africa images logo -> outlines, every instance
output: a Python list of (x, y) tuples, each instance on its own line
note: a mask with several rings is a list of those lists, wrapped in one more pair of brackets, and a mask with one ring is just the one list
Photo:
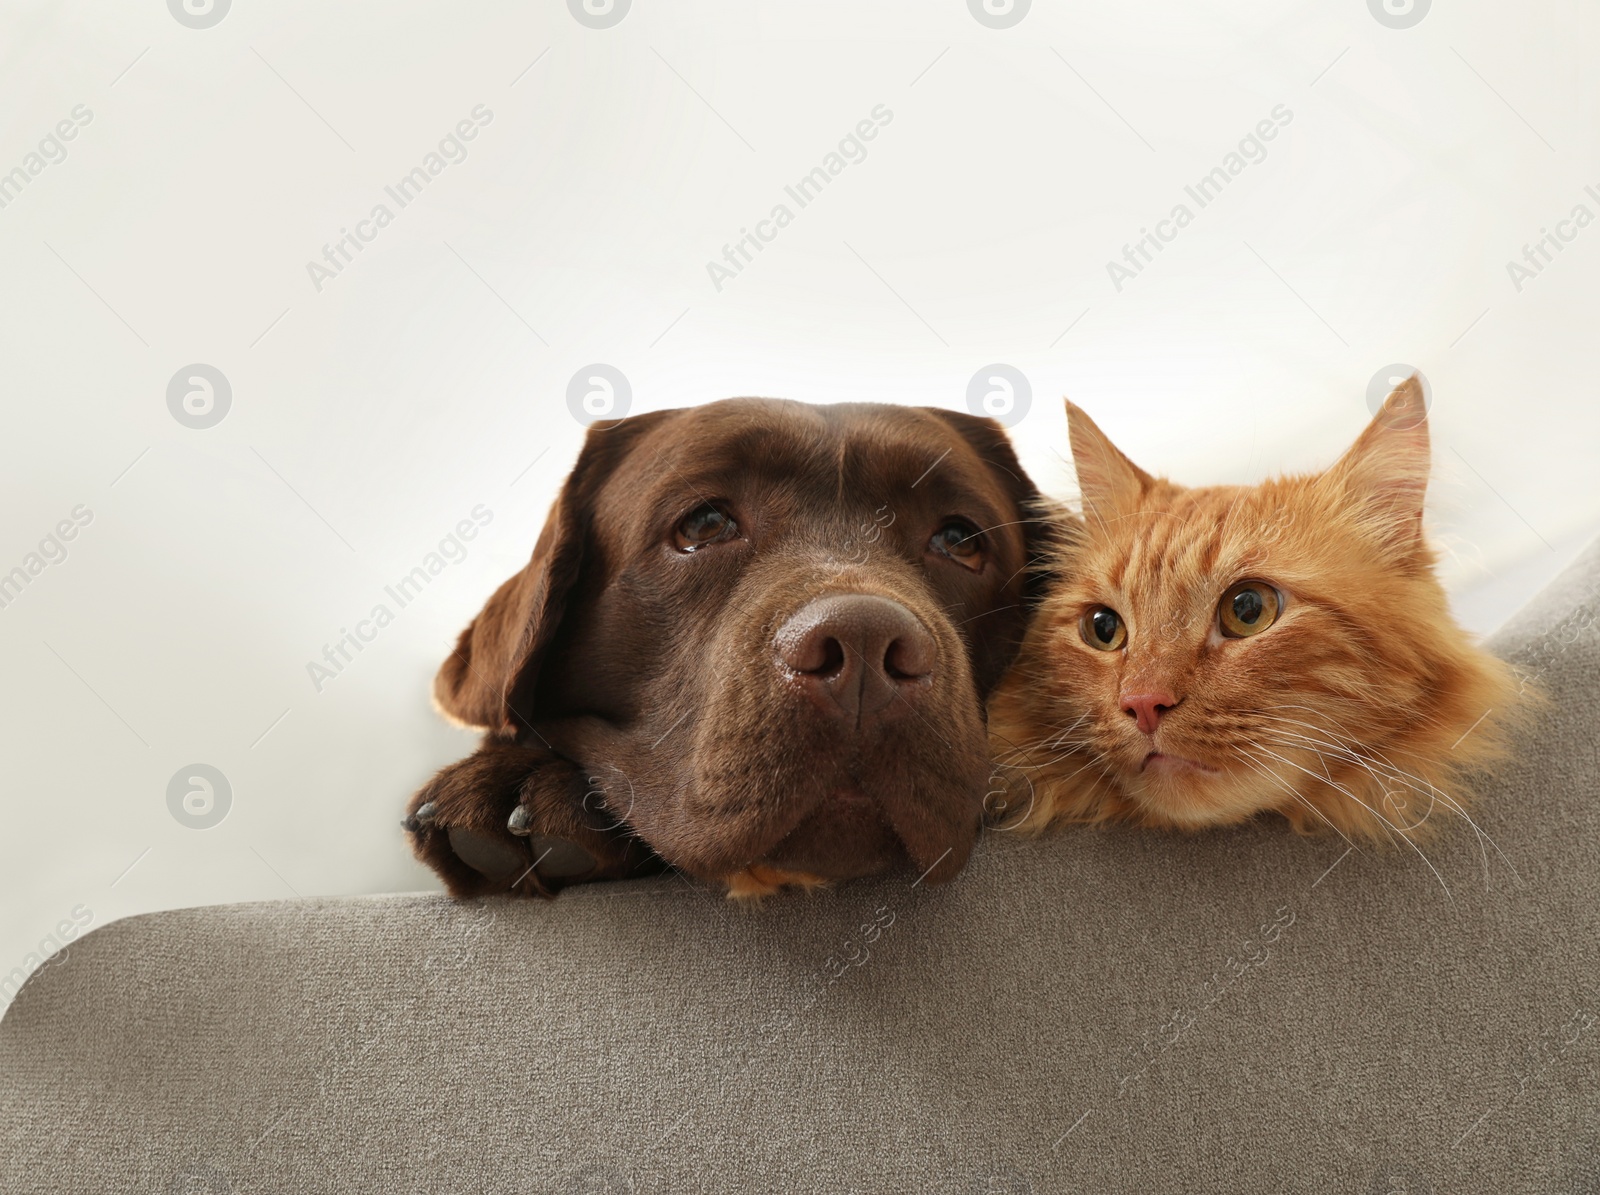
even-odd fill
[(1000, 30), (1011, 28), (1018, 24), (1027, 16), (1031, 6), (1031, 0), (967, 0), (970, 14), (979, 22), (989, 28)]
[(893, 122), (894, 114), (885, 104), (878, 104), (830, 151), (825, 154), (819, 164), (782, 190), (795, 206), (783, 201), (776, 203), (765, 218), (755, 221), (754, 231), (744, 226), (732, 244), (723, 246), (722, 261), (711, 260), (706, 263), (708, 277), (719, 294), (726, 283), (738, 276), (795, 218), (797, 211), (805, 208), (852, 165), (864, 162), (868, 155), (867, 143), (875, 139), (882, 128)]
[(1141, 273), (1196, 217), (1197, 213), (1215, 201), (1227, 187), (1250, 167), (1265, 161), (1268, 156), (1267, 142), (1277, 139), (1279, 131), (1293, 122), (1294, 114), (1286, 104), (1278, 104), (1239, 141), (1235, 150), (1228, 151), (1216, 166), (1193, 183), (1184, 187), (1184, 192), (1195, 204), (1194, 208), (1181, 201), (1174, 206), (1166, 217), (1155, 222), (1154, 230), (1143, 226), (1139, 238), (1123, 247), (1122, 260), (1108, 260), (1105, 267), (1117, 293)]
[(567, 0), (568, 11), (581, 24), (589, 28), (600, 30), (611, 28), (619, 23), (627, 16), (631, 6), (631, 0)]
[(468, 143), (476, 139), (482, 129), (493, 121), (495, 113), (484, 104), (478, 104), (462, 119), (412, 168), (384, 190), (395, 206), (392, 210), (386, 202), (377, 202), (366, 217), (355, 221), (355, 228), (341, 227), (339, 236), (323, 246), (322, 261), (307, 260), (306, 271), (315, 291), (319, 293), (354, 261), (356, 256), (395, 220), (397, 213), (412, 204), (430, 184), (450, 167), (464, 162), (469, 154)]

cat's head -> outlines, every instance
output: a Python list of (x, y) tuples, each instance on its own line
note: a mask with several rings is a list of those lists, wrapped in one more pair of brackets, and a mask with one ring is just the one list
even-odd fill
[(1458, 769), (1496, 750), (1498, 719), (1487, 716), (1505, 704), (1508, 670), (1472, 644), (1451, 618), (1421, 526), (1431, 452), (1423, 393), (1414, 378), (1398, 388), (1350, 449), (1326, 472), (1245, 486), (1186, 488), (1147, 473), (1129, 461), (1079, 408), (1067, 407), (1083, 510), (997, 718), (999, 755), (1033, 760), (1047, 815), (1087, 821), (1118, 815), (1151, 824), (1198, 828), (1277, 809), (1306, 830), (1327, 822), (1343, 832), (1407, 831), (1453, 797), (1447, 787)]

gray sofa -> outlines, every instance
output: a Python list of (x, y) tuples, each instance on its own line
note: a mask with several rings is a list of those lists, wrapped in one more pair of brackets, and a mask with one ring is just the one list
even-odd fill
[(1301, 839), (1272, 824), (1190, 838), (1123, 832), (1074, 832), (1043, 842), (988, 835), (964, 876), (937, 890), (900, 878), (742, 909), (676, 878), (571, 890), (552, 903), (471, 902), (419, 895), (202, 908), (135, 917), (96, 930), (30, 979), (0, 1026), (0, 1192), (1154, 1192), (1600, 1192), (1600, 819), (1596, 684), (1600, 679), (1600, 544), (1497, 635), (1495, 649), (1536, 676), (1553, 698), (1537, 732), (1476, 810), (1490, 845), (1459, 825), (1427, 851), (1349, 852), (1339, 839)]

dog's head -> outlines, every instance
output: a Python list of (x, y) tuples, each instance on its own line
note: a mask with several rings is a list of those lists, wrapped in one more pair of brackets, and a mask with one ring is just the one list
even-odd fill
[(585, 770), (595, 799), (668, 862), (701, 878), (724, 879), (753, 865), (839, 880), (909, 864), (938, 882), (963, 868), (977, 831), (989, 768), (983, 703), (1013, 658), (1043, 580), (1035, 492), (997, 423), (960, 413), (872, 404), (817, 406), (778, 400), (738, 399), (634, 417), (591, 432), (524, 569), (504, 584), (464, 633), (436, 679), (436, 699), (446, 714), (506, 741), (544, 741)]

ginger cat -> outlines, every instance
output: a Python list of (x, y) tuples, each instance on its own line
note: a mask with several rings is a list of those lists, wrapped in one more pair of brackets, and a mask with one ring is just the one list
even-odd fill
[(1066, 404), (1084, 517), (1065, 519), (1056, 579), (1036, 615), (1017, 662), (990, 703), (993, 758), (1026, 776), (1029, 799), (1013, 805), (1014, 824), (1036, 831), (1057, 823), (1122, 821), (1190, 831), (1280, 813), (1300, 832), (1331, 829), (1353, 840), (1413, 835), (1437, 809), (1461, 813), (1463, 776), (1502, 753), (1519, 686), (1509, 667), (1474, 645), (1452, 618), (1421, 528), (1430, 457), (1426, 408), (1415, 378), (1398, 387), (1350, 450), (1327, 472), (1252, 485), (1184, 488), (1134, 466), (1079, 408)]

